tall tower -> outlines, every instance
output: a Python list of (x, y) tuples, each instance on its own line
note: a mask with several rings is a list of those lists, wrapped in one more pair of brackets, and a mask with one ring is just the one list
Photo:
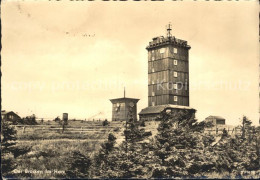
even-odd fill
[(152, 40), (146, 48), (148, 51), (148, 107), (153, 106), (170, 104), (177, 105), (185, 106), (189, 106), (189, 49), (191, 48), (187, 43), (187, 41), (175, 38), (171, 33), (172, 29), (170, 23), (167, 27), (167, 33), (166, 37), (162, 36), (153, 38)]

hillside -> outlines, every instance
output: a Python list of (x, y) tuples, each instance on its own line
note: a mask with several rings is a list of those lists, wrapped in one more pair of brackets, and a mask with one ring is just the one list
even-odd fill
[(29, 177), (32, 175), (33, 178), (48, 178), (55, 177), (64, 176), (63, 171), (65, 171), (64, 167), (64, 163), (71, 154), (71, 153), (75, 151), (79, 151), (83, 154), (92, 156), (95, 152), (99, 150), (100, 146), (107, 138), (109, 133), (112, 133), (116, 136), (123, 131), (123, 122), (109, 122), (109, 126), (103, 126), (102, 122), (84, 121), (69, 121), (68, 125), (62, 134), (62, 126), (55, 122), (49, 121), (39, 125), (18, 125), (14, 126), (17, 131), (17, 141), (16, 146), (20, 149), (29, 151), (24, 155), (16, 157), (17, 165), (18, 165), (16, 170), (18, 177), (21, 172), (25, 172), (29, 170), (45, 171), (49, 169), (56, 170), (60, 172), (59, 174), (44, 174), (30, 173), (21, 175), (21, 177)]

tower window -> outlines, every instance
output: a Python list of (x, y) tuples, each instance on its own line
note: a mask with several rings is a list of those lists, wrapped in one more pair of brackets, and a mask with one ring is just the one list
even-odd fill
[(152, 84), (154, 84), (154, 81), (152, 81)]
[(165, 48), (161, 48), (160, 51), (160, 53), (165, 53)]
[(154, 68), (152, 68), (152, 72), (154, 72)]
[(152, 92), (152, 96), (155, 96), (155, 92)]
[(173, 49), (175, 54), (177, 54), (177, 48), (175, 48)]
[(152, 102), (152, 106), (155, 106), (155, 102)]
[(174, 77), (178, 77), (177, 71), (176, 73), (174, 70)]
[(174, 89), (177, 89), (177, 84), (175, 82), (174, 87)]
[(155, 59), (153, 55), (152, 57), (152, 61), (156, 60)]
[(174, 60), (174, 65), (177, 65), (178, 63), (178, 61), (176, 60)]
[(174, 96), (174, 101), (177, 102), (178, 101), (178, 97), (176, 96)]
[(152, 50), (152, 53), (154, 53), (154, 50)]

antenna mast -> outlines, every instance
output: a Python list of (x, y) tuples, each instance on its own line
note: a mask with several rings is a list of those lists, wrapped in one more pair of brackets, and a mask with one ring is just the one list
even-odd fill
[(170, 38), (172, 37), (171, 30), (172, 30), (172, 26), (170, 22), (166, 27), (167, 29), (167, 37)]
[(124, 88), (124, 99), (125, 97), (125, 86)]

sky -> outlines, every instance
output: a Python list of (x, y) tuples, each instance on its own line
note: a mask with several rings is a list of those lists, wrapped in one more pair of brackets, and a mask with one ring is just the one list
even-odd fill
[(179, 2), (119, 2), (29, 1), (10, 1), (4, 0), (1, 6), (2, 30), (2, 69), (2, 109), (16, 112), (23, 117), (34, 113), (39, 118), (53, 119), (65, 112), (69, 114), (69, 118), (87, 119), (101, 112), (111, 119), (112, 105), (109, 99), (119, 98), (123, 96), (123, 90), (126, 86), (126, 96), (141, 99), (138, 103), (138, 112), (148, 106), (148, 55), (146, 47), (153, 37), (166, 35), (166, 26), (170, 21), (173, 27), (172, 34), (177, 38), (186, 40), (191, 47), (189, 52), (190, 78), (190, 107), (197, 109), (196, 118), (200, 121), (211, 115), (226, 117), (226, 123), (231, 125), (240, 124), (243, 114), (250, 118), (254, 124), (258, 124), (259, 116), (259, 92), (258, 88), (259, 78), (259, 37), (258, 33), (259, 21), (258, 17), (259, 6), (257, 1), (208, 2), (204, 1), (196, 2), (191, 1)]

